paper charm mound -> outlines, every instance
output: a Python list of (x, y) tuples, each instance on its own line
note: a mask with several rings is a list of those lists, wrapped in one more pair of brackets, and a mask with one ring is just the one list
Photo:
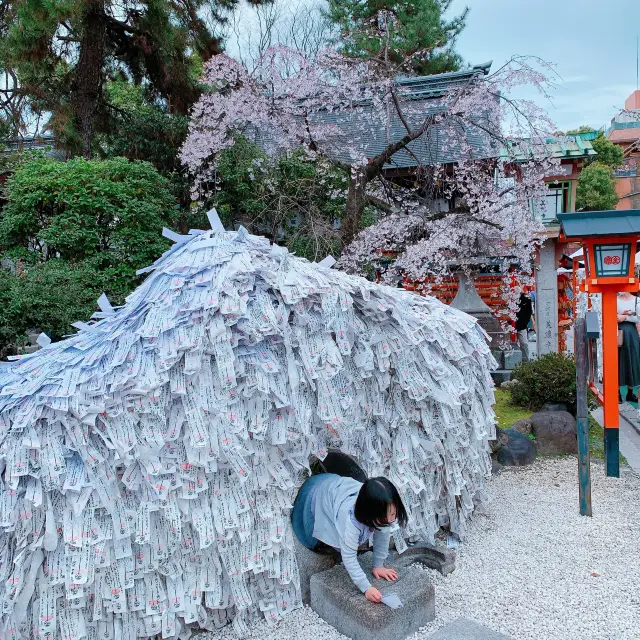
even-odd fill
[(239, 635), (256, 616), (273, 622), (301, 604), (290, 517), (292, 503), (311, 456), (323, 457), (330, 446), (354, 455), (367, 474), (388, 476), (398, 487), (412, 519), (404, 534), (431, 540), (442, 525), (462, 535), (466, 518), (484, 497), (483, 481), (491, 473), (487, 442), (494, 434), (490, 369), (495, 363), (475, 320), (432, 299), (372, 283), (298, 258), (243, 229), (237, 232), (193, 231), (187, 236), (174, 236), (175, 245), (147, 271), (151, 274), (118, 311), (105, 306), (95, 322), (79, 325), (79, 333), (16, 362), (0, 391), (0, 589), (3, 638), (131, 640), (161, 634), (163, 638), (189, 637), (191, 625), (212, 629), (232, 622)]

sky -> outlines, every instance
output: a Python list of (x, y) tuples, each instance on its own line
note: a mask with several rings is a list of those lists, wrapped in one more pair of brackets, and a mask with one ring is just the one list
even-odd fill
[(492, 61), (495, 70), (513, 55), (534, 55), (556, 65), (558, 87), (551, 103), (535, 99), (545, 108), (560, 130), (576, 128), (581, 125), (606, 126), (623, 106), (625, 100), (636, 87), (636, 40), (640, 33), (640, 0), (466, 0), (453, 0), (451, 14), (459, 13), (466, 5), (470, 8), (466, 27), (459, 38), (457, 49), (466, 61), (472, 65)]

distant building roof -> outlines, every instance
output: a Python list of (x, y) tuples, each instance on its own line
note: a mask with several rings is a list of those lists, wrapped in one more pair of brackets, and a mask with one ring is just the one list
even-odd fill
[(634, 142), (640, 138), (640, 91), (636, 90), (629, 96), (625, 102), (625, 109), (619, 112), (611, 121), (611, 123), (606, 132), (607, 138), (613, 142), (621, 143), (630, 142)]
[(572, 137), (579, 139), (583, 141), (591, 141), (597, 138), (604, 130), (594, 130), (588, 131), (568, 134)]
[(554, 159), (576, 159), (592, 157), (597, 155), (590, 141), (583, 138), (583, 134), (569, 135), (566, 139), (562, 139), (548, 138), (544, 144), (534, 143), (525, 139), (518, 143), (513, 145), (509, 151), (503, 150), (501, 158), (505, 159), (509, 156), (515, 156), (514, 160), (524, 162), (533, 157), (540, 155), (542, 146)]
[(639, 126), (621, 129), (609, 129), (607, 137), (611, 142), (618, 143), (631, 143), (640, 139), (640, 122)]
[[(388, 133), (386, 123), (367, 116), (372, 115), (372, 108), (365, 102), (359, 105), (357, 110), (322, 111), (313, 115), (316, 121), (334, 125), (344, 133), (348, 133), (351, 146), (368, 158), (376, 157), (387, 148), (389, 142), (401, 139), (407, 131), (397, 115), (393, 114)], [(409, 121), (409, 126), (418, 126), (427, 115), (441, 112), (444, 106), (438, 100), (457, 87), (461, 87), (474, 78), (488, 74), (493, 63), (489, 62), (456, 72), (398, 79), (397, 84), (405, 90), (404, 99), (424, 105), (419, 114), (419, 121)], [(453, 163), (460, 161), (464, 152), (461, 145), (452, 145), (450, 141), (446, 142), (441, 127), (433, 126), (422, 136), (394, 155), (389, 163), (385, 166), (386, 170), (407, 169), (422, 165)], [(515, 160), (524, 162), (535, 156), (548, 155), (550, 146), (554, 159), (580, 159), (597, 155), (590, 142), (599, 132), (570, 135), (567, 140), (549, 139), (542, 150), (526, 140), (518, 143)], [(513, 147), (509, 152), (492, 143), (487, 144), (486, 138), (465, 127), (466, 143), (471, 147), (473, 158), (513, 158)], [(270, 136), (269, 131), (254, 131), (252, 135), (255, 142), (264, 148), (269, 146)], [(347, 148), (336, 153), (337, 159), (350, 164), (353, 160)], [(485, 114), (479, 114), (479, 122)], [(412, 120), (417, 120), (415, 113)]]
[(66, 159), (66, 154), (57, 148), (56, 139), (52, 134), (47, 133), (39, 136), (30, 136), (18, 137), (2, 140), (0, 140), (0, 153), (5, 154), (17, 153), (27, 151), (43, 151), (47, 156), (62, 160)]

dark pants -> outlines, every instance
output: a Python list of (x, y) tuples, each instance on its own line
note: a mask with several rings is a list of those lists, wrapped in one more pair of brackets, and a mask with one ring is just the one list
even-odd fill
[(619, 350), (619, 385), (632, 388), (640, 385), (640, 339), (635, 324), (630, 322), (622, 322), (618, 326), (623, 332), (623, 343)]

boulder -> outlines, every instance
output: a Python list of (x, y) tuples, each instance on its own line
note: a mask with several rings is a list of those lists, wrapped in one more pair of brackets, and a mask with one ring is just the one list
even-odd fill
[(525, 418), (516, 421), (512, 424), (511, 428), (516, 430), (524, 435), (529, 436), (532, 432), (532, 423), (530, 418)]
[(538, 452), (542, 455), (560, 455), (577, 453), (578, 449), (577, 442), (577, 426), (576, 421), (572, 415), (566, 411), (544, 411), (534, 414), (531, 419), (532, 425), (532, 432), (535, 436)]
[(518, 431), (512, 428), (504, 430), (497, 428), (497, 436), (496, 445), (494, 446), (495, 458), (500, 465), (507, 466), (524, 466), (532, 464), (535, 460), (536, 456), (536, 449), (532, 440)]

